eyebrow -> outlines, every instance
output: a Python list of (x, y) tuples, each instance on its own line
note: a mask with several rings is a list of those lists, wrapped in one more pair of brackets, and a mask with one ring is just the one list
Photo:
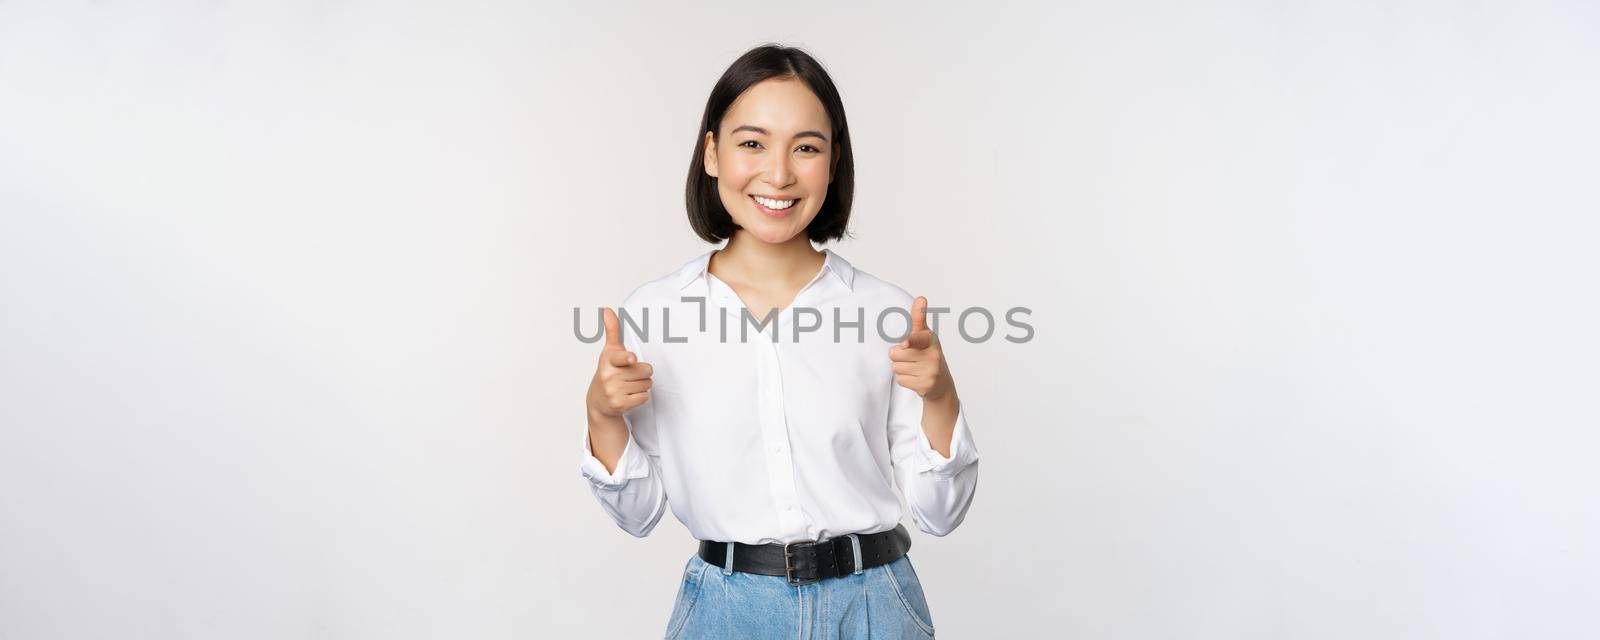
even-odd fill
[[(750, 131), (765, 135), (771, 135), (766, 129), (752, 125), (740, 125), (731, 131), (730, 134), (742, 131)], [(818, 138), (825, 142), (829, 139), (823, 134), (814, 130), (806, 130), (796, 133), (794, 138), (809, 137), (813, 137)]]

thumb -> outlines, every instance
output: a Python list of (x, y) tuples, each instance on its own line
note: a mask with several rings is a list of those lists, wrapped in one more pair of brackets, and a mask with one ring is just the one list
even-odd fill
[(908, 337), (903, 343), (906, 348), (916, 350), (927, 349), (932, 345), (935, 335), (931, 332), (921, 332), (915, 333)]
[(928, 330), (928, 326), (926, 320), (926, 310), (928, 303), (927, 299), (922, 296), (918, 296), (914, 301), (911, 308), (912, 332)]
[(603, 309), (603, 319), (606, 337), (606, 341), (603, 350), (620, 349), (624, 349), (619, 319), (615, 313), (611, 308), (607, 307)]

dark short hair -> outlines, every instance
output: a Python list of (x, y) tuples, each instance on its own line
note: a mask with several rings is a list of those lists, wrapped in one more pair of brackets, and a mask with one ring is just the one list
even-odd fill
[(853, 156), (845, 113), (841, 98), (832, 80), (819, 62), (802, 49), (765, 43), (748, 51), (731, 64), (714, 86), (707, 101), (687, 179), (686, 200), (688, 219), (695, 233), (707, 242), (715, 243), (730, 237), (738, 227), (722, 204), (715, 179), (706, 174), (704, 165), (705, 135), (710, 132), (714, 140), (720, 142), (719, 129), (725, 114), (734, 101), (752, 86), (771, 78), (793, 78), (802, 81), (819, 98), (831, 122), (833, 143), (838, 144), (838, 153), (822, 208), (805, 230), (809, 238), (818, 243), (845, 237), (853, 196)]

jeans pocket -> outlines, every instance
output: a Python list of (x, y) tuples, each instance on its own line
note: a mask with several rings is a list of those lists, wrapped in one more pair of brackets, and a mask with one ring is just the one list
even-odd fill
[(909, 616), (926, 633), (932, 638), (935, 631), (926, 599), (918, 577), (909, 559), (908, 554), (884, 566), (891, 584)]
[(681, 633), (699, 597), (705, 571), (710, 565), (695, 555), (690, 557), (684, 568), (679, 590), (669, 619), (665, 639), (671, 640)]

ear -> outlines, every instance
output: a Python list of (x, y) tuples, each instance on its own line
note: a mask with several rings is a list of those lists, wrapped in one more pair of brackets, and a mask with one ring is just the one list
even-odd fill
[(703, 164), (707, 175), (714, 178), (718, 177), (718, 171), (716, 147), (716, 143), (712, 132), (708, 131), (705, 135), (703, 143)]

